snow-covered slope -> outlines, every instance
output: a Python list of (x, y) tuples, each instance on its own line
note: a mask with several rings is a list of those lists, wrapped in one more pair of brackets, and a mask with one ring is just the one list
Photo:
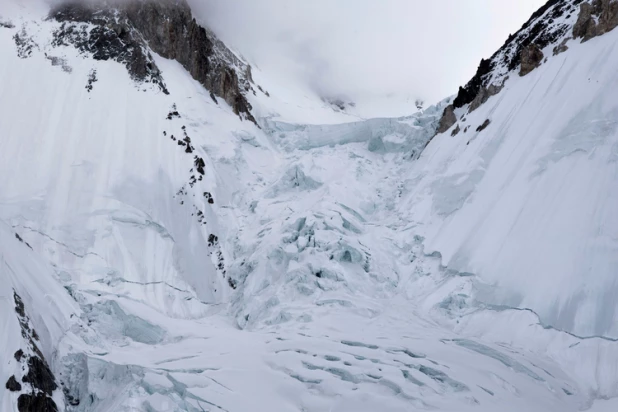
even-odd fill
[[(270, 88), (268, 77), (256, 70), (246, 96), (259, 126), (240, 117), (238, 107), (212, 96), (182, 62), (165, 59), (141, 42), (140, 30), (130, 33), (158, 69), (151, 72), (165, 84), (137, 79), (122, 61), (93, 59), (92, 53), (69, 42), (54, 42), (63, 23), (49, 18), (45, 4), (12, 0), (0, 9), (0, 79), (0, 123), (0, 287), (3, 360), (0, 375), (8, 388), (0, 397), (1, 410), (90, 412), (133, 411), (402, 411), (431, 409), (449, 411), (614, 411), (618, 394), (618, 362), (612, 281), (616, 252), (616, 139), (613, 96), (616, 32), (578, 43), (521, 78), (512, 71), (502, 90), (461, 120), (470, 102), (456, 109), (460, 132), (433, 136), (452, 98), (405, 118), (359, 120), (291, 90)], [(35, 385), (27, 377), (31, 370), (48, 377)], [(490, 122), (483, 131), (474, 132), (488, 118)], [(242, 61), (233, 70), (247, 71)]]
[[(71, 320), (79, 310), (77, 305), (54, 278), (53, 273), (49, 265), (33, 252), (30, 245), (3, 223), (0, 223), (0, 329), (2, 333), (1, 346), (3, 353), (3, 361), (0, 367), (0, 379), (7, 383), (6, 390), (0, 391), (0, 406), (2, 410), (9, 411), (14, 410), (16, 405), (27, 403), (37, 407), (46, 404), (48, 398), (53, 397), (58, 405), (63, 405), (63, 395), (57, 390), (46, 359), (53, 359), (58, 344), (65, 336), (71, 325)], [(14, 394), (7, 389), (16, 385), (24, 388), (24, 394)]]
[[(618, 82), (616, 71), (618, 60), (614, 52), (618, 39), (618, 32), (613, 31), (583, 43), (578, 39), (567, 42), (568, 51), (552, 57), (552, 48), (573, 34), (563, 30), (560, 36), (542, 50), (547, 60), (523, 78), (515, 70), (509, 73), (502, 90), (473, 112), (468, 105), (456, 110), (457, 125), (434, 139), (409, 173), (420, 178), (403, 207), (411, 212), (408, 219), (423, 223), (422, 231), (428, 238), (428, 247), (441, 253), (449, 267), (478, 275), (495, 288), (483, 290), (484, 299), (495, 304), (529, 308), (539, 313), (544, 323), (581, 335), (602, 335), (618, 337), (616, 271), (618, 267), (618, 216), (615, 211), (618, 204), (618, 102), (612, 91)], [(507, 68), (500, 66), (485, 76), (487, 82), (493, 82)], [(566, 21), (574, 22), (578, 15), (572, 14)], [(477, 129), (490, 122), (481, 132)], [(455, 129), (462, 130), (454, 136)]]

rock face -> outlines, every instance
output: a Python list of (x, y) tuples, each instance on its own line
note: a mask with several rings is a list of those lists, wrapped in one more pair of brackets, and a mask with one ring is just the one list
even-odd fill
[(487, 87), (483, 86), (482, 85), (477, 95), (471, 103), (470, 102), (469, 112), (472, 112), (477, 109), (483, 104), (491, 97), (499, 93), (502, 89), (503, 85), (500, 86), (492, 84)]
[(593, 0), (592, 4), (585, 2), (580, 5), (580, 12), (576, 23), (573, 28), (573, 36), (576, 38), (582, 38), (584, 42), (593, 38), (604, 34), (612, 30), (618, 26), (618, 3), (614, 0)]
[[(514, 70), (521, 64), (520, 75), (524, 75), (535, 69), (543, 59), (541, 50), (550, 45), (555, 44), (554, 53), (558, 54), (568, 49), (565, 36), (571, 31), (574, 38), (581, 38), (585, 41), (608, 32), (618, 26), (618, 1), (612, 0), (594, 0), (590, 1), (576, 0), (550, 0), (533, 14), (517, 33), (510, 36), (502, 47), (489, 59), (482, 59), (476, 74), (464, 87), (460, 87), (458, 94), (453, 103), (456, 108), (462, 107), (475, 101), (479, 95), (483, 96), (484, 92), (483, 88), (489, 89), (492, 85), (502, 84), (508, 73)], [(575, 15), (577, 19), (573, 22)]]
[(57, 412), (58, 410), (56, 405), (52, 398), (46, 396), (42, 393), (34, 393), (30, 394), (25, 394), (21, 395), (18, 399), (17, 406), (19, 412)]
[[(510, 35), (505, 44), (488, 59), (482, 59), (475, 75), (465, 86), (460, 87), (453, 104), (455, 109), (470, 105), (469, 112), (475, 111), (493, 95), (498, 93), (511, 72), (520, 67), (519, 75), (524, 76), (539, 66), (544, 58), (542, 50), (549, 46), (554, 45), (553, 51), (554, 55), (567, 51), (567, 45), (571, 31), (574, 38), (580, 38), (585, 41), (608, 32), (618, 26), (618, 0), (548, 0), (540, 9), (536, 11), (517, 33)], [(445, 119), (439, 124), (452, 126), (452, 118)], [(450, 114), (445, 111), (445, 116)]]
[(132, 77), (137, 81), (154, 83), (167, 93), (163, 79), (149, 51), (153, 51), (166, 58), (178, 61), (198, 81), (215, 95), (225, 100), (239, 116), (256, 122), (250, 112), (251, 106), (243, 93), (251, 91), (251, 68), (239, 59), (212, 33), (199, 25), (193, 17), (190, 8), (185, 0), (136, 0), (124, 2), (84, 2), (72, 0), (63, 3), (52, 10), (49, 17), (63, 23), (54, 40), (56, 44), (70, 44), (100, 60), (112, 59), (124, 64)]
[(551, 44), (556, 43), (571, 29), (567, 19), (577, 12), (577, 6), (583, 0), (550, 0), (536, 11), (517, 33), (510, 36), (502, 47), (487, 60), (482, 59), (476, 74), (464, 87), (460, 87), (458, 94), (454, 101), (455, 108), (462, 107), (473, 102), (481, 92), (483, 88), (489, 89), (491, 85), (502, 85), (509, 72), (516, 69), (521, 63), (522, 52), (534, 43), (538, 49), (542, 49)]
[(477, 127), (476, 131), (479, 132), (480, 132), (487, 128), (491, 122), (489, 119), (486, 119), (481, 125)]
[(524, 76), (531, 72), (538, 67), (541, 63), (544, 57), (544, 55), (542, 51), (536, 44), (532, 43), (526, 47), (521, 50), (520, 54), (521, 66), (519, 74), (520, 76)]
[(441, 119), (439, 123), (437, 128), (436, 133), (437, 134), (443, 133), (452, 127), (457, 121), (456, 116), (454, 112), (455, 108), (452, 104), (447, 106), (444, 111)]
[(22, 387), (20, 383), (16, 380), (15, 376), (14, 375), (9, 378), (5, 385), (6, 389), (13, 392), (17, 392), (21, 391)]
[(451, 136), (453, 137), (457, 135), (461, 130), (460, 126), (458, 124), (457, 127), (452, 131)]
[[(209, 31), (199, 25), (193, 17), (190, 9), (185, 0), (170, 1), (160, 0), (137, 0), (127, 4), (125, 8), (128, 18), (144, 37), (153, 51), (166, 58), (178, 61), (198, 81), (217, 96), (223, 98), (234, 110), (237, 114), (243, 114), (254, 121), (250, 113), (251, 107), (243, 93), (251, 90), (251, 68), (239, 59)], [(233, 67), (240, 67), (239, 74)]]
[(22, 392), (17, 399), (18, 412), (57, 412), (57, 406), (52, 397), (54, 392), (58, 387), (53, 374), (37, 344), (39, 338), (31, 323), (22, 300), (18, 294), (14, 292), (15, 311), (19, 322), (24, 340), (24, 348), (18, 350), (13, 357), (20, 363), (23, 374), (20, 380), (28, 385), (21, 385), (15, 376), (11, 376), (4, 386), (12, 392)]
[(54, 33), (53, 46), (72, 45), (81, 51), (92, 55), (95, 60), (113, 60), (125, 65), (132, 79), (138, 82), (152, 83), (159, 86), (164, 93), (168, 93), (159, 70), (142, 37), (135, 29), (126, 16), (122, 14), (118, 15), (110, 8), (95, 8), (94, 3), (76, 2), (68, 2), (60, 5), (51, 11), (50, 17), (62, 23), (61, 27)]
[(572, 39), (571, 37), (567, 37), (563, 39), (563, 40), (558, 46), (554, 47), (553, 51), (553, 55), (555, 56), (568, 50), (568, 46), (567, 45), (568, 41)]

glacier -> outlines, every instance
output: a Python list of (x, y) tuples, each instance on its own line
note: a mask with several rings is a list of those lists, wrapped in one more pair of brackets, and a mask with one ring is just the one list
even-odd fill
[[(570, 40), (567, 51), (554, 56), (552, 50), (562, 37), (542, 49), (548, 59), (524, 77), (500, 67), (495, 72), (502, 88), (472, 112), (467, 105), (455, 109), (456, 121), (444, 134), (435, 132), (452, 97), (405, 117), (361, 119), (290, 91), (278, 93), (277, 81), (254, 67), (253, 80), (265, 91), (246, 94), (258, 124), (242, 118), (224, 101), (213, 97), (180, 63), (151, 52), (168, 94), (155, 83), (135, 81), (117, 61), (95, 59), (70, 45), (52, 44), (59, 22), (47, 18), (49, 7), (43, 3), (9, 0), (0, 9), (0, 78), (0, 120), (0, 291), (3, 359), (0, 378), (7, 386), (0, 396), (0, 410), (24, 412), (26, 399), (41, 410), (88, 411), (400, 411), (419, 410), (464, 411), (614, 411), (618, 406), (618, 333), (616, 307), (618, 150), (616, 80), (618, 30), (585, 41)], [(45, 376), (40, 382), (26, 377), (34, 370)], [(573, 25), (576, 14), (555, 22)]]

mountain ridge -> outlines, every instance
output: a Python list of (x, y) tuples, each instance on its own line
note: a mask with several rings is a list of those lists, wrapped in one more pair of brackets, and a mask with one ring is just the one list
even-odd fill
[[(151, 49), (163, 57), (179, 61), (191, 75), (215, 96), (222, 98), (240, 115), (255, 123), (245, 94), (253, 90), (250, 66), (240, 60), (215, 37), (213, 33), (198, 25), (186, 0), (169, 1), (163, 0), (137, 0), (129, 2), (94, 2), (72, 1), (62, 2), (51, 10), (49, 18), (63, 23), (55, 35), (57, 44), (73, 44), (81, 50), (92, 54), (95, 59), (105, 60), (109, 58), (125, 63), (129, 72), (136, 80), (157, 83), (163, 92), (168, 93), (155, 63), (147, 50)], [(80, 23), (93, 24), (95, 28), (84, 26), (78, 27)]]
[(517, 67), (521, 67), (519, 75), (525, 76), (541, 64), (545, 56), (541, 50), (553, 48), (553, 56), (568, 50), (568, 41), (579, 39), (583, 42), (613, 30), (618, 24), (618, 11), (616, 4), (610, 0), (549, 0), (531, 16), (518, 32), (509, 36), (504, 45), (487, 60), (482, 59), (475, 75), (466, 85), (460, 88), (453, 102), (453, 108), (446, 107), (439, 133), (443, 133), (456, 123), (451, 111), (469, 105), (469, 112), (474, 111), (490, 97), (500, 92), (506, 78), (514, 72)]

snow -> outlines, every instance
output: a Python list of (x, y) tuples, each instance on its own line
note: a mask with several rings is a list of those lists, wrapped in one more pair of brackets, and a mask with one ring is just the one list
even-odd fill
[[(20, 372), (12, 354), (24, 344), (14, 308), (13, 289), (21, 296), (56, 378), (80, 405), (64, 402), (60, 388), (53, 396), (68, 411), (403, 411), (425, 409), (448, 411), (614, 411), (618, 388), (618, 351), (613, 276), (617, 253), (615, 214), (618, 147), (616, 129), (614, 32), (609, 33), (552, 58), (523, 79), (513, 74), (502, 91), (460, 122), (461, 133), (432, 136), (447, 101), (405, 117), (365, 119), (342, 113), (299, 90), (278, 88), (256, 69), (253, 78), (270, 93), (250, 97), (261, 128), (236, 116), (222, 101), (218, 106), (179, 64), (154, 56), (171, 95), (146, 84), (133, 83), (122, 64), (92, 60), (69, 47), (54, 48), (48, 43), (55, 23), (42, 20), (42, 10), (21, 7), (1, 12), (16, 28), (0, 28), (0, 77), (12, 80), (1, 84), (0, 128), (0, 247), (2, 362), (0, 379)], [(23, 27), (37, 45), (29, 59), (18, 58), (12, 36)], [(0, 394), (1, 410), (16, 410), (16, 393)], [(43, 53), (64, 58), (70, 72), (52, 64)], [(88, 75), (96, 69), (98, 81), (87, 92)], [(190, 135), (193, 154), (177, 142)], [(204, 175), (198, 173), (194, 155), (204, 160)], [(484, 131), (474, 132), (487, 118), (492, 121)]]
[[(569, 43), (570, 51), (552, 58), (526, 77), (511, 76), (503, 91), (459, 123), (461, 128), (471, 127), (468, 131), (451, 138), (449, 131), (433, 140), (408, 175), (423, 175), (420, 183), (412, 188), (403, 208), (409, 210), (407, 219), (425, 223), (420, 233), (428, 239), (427, 248), (442, 253), (445, 264), (454, 269), (477, 274), (494, 287), (484, 298), (491, 303), (530, 308), (539, 313), (544, 323), (581, 335), (605, 335), (617, 338), (615, 269), (618, 265), (618, 244), (614, 235), (618, 225), (613, 205), (617, 204), (618, 169), (615, 159), (617, 113), (617, 106), (611, 90), (616, 84), (614, 49), (617, 34), (613, 32), (585, 44)], [(492, 123), (480, 134), (474, 130), (488, 118)]]

